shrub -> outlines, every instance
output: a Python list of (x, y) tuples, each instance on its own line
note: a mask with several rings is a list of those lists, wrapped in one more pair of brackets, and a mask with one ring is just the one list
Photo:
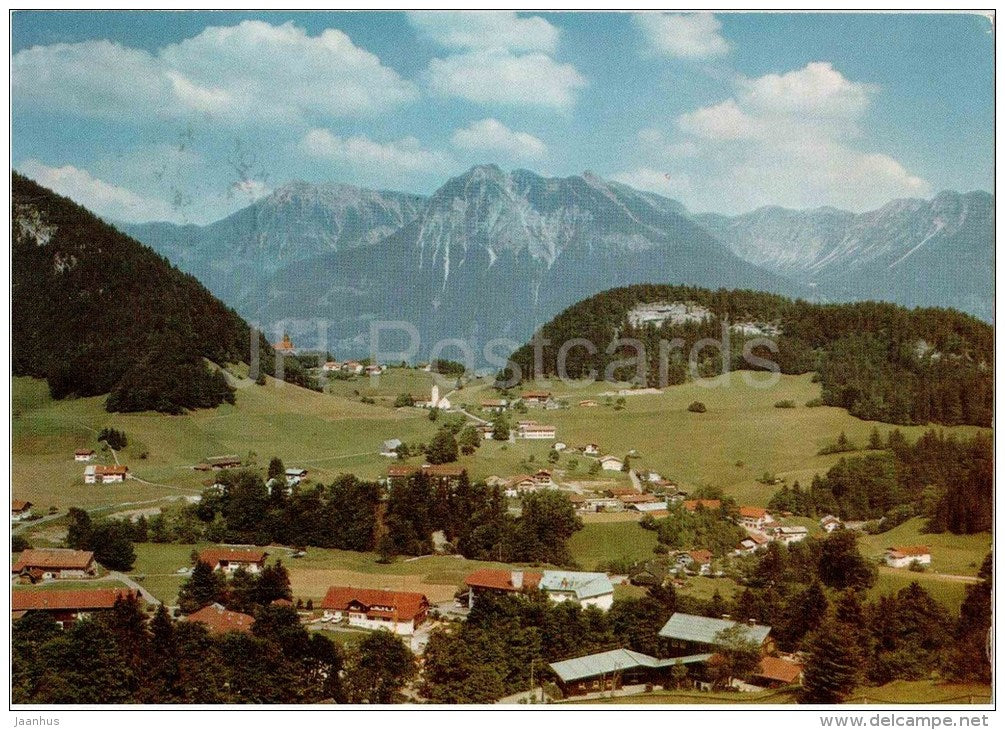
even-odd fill
[(818, 397), (810, 400), (805, 403), (806, 408), (813, 408), (823, 406), (823, 399)]
[(790, 400), (779, 400), (774, 405), (775, 408), (796, 408), (794, 401)]
[(700, 401), (694, 401), (688, 406), (687, 411), (695, 413), (705, 413), (707, 409), (704, 403)]

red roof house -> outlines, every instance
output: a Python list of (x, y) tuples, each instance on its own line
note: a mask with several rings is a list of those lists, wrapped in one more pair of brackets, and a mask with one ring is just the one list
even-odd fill
[(199, 552), (198, 561), (208, 564), (215, 570), (220, 570), (227, 573), (233, 573), (241, 567), (250, 573), (258, 573), (264, 566), (268, 553), (263, 550), (256, 550), (225, 548), (207, 548)]
[(249, 633), (255, 620), (253, 616), (228, 610), (219, 604), (211, 604), (187, 616), (187, 621), (204, 624), (211, 634), (221, 634), (233, 631)]
[(365, 629), (387, 630), (400, 635), (412, 635), (427, 617), (429, 606), (428, 598), (421, 593), (337, 586), (332, 586), (328, 591), (320, 606), (324, 612), (324, 620), (340, 622)]

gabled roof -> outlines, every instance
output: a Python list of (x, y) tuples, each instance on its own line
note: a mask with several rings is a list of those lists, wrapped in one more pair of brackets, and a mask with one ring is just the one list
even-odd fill
[(551, 398), (551, 393), (547, 391), (525, 391), (521, 397), (526, 398)]
[(759, 644), (763, 643), (771, 631), (771, 627), (757, 624), (748, 624), (735, 622), (731, 620), (711, 618), (681, 613), (674, 613), (658, 633), (661, 637), (711, 645), (715, 645), (717, 641), (717, 634), (726, 629), (736, 626), (743, 627), (748, 638)]
[(803, 670), (803, 666), (798, 663), (785, 660), (780, 658), (768, 656), (764, 656), (761, 660), (758, 669), (755, 673), (755, 676), (764, 678), (775, 681), (783, 682), (786, 684), (792, 684), (796, 682)]
[(713, 558), (713, 554), (707, 550), (694, 550), (688, 552), (688, 556), (695, 562), (701, 565), (707, 564), (711, 562)]
[(96, 452), (92, 449), (78, 449), (73, 452), (77, 455), (92, 455)]
[(11, 567), (12, 573), (18, 573), (27, 568), (79, 570), (84, 570), (93, 565), (94, 552), (60, 548), (49, 548), (47, 549), (31, 549), (25, 550), (21, 553), (18, 561)]
[(546, 592), (573, 592), (578, 600), (614, 593), (613, 585), (606, 573), (597, 573), (549, 570), (544, 572), (539, 587)]
[(222, 562), (234, 562), (257, 563), (264, 562), (269, 553), (263, 550), (253, 550), (226, 548), (208, 548), (201, 551), (198, 557), (199, 561), (214, 566)]
[(621, 648), (552, 663), (549, 666), (563, 682), (568, 682), (642, 667), (649, 668), (662, 668), (674, 666), (677, 662), (688, 664), (706, 661), (713, 655), (705, 654), (666, 659), (658, 659), (639, 652)]
[(18, 512), (26, 510), (31, 507), (33, 503), (29, 501), (19, 500), (11, 500), (11, 510), (14, 512)]
[(87, 610), (112, 608), (119, 597), (126, 598), (133, 593), (126, 588), (102, 588), (100, 589), (72, 590), (14, 590), (12, 597), (12, 611), (49, 610)]
[(218, 604), (211, 604), (187, 616), (187, 621), (204, 624), (211, 633), (218, 634), (234, 631), (246, 633), (250, 631), (255, 619), (247, 614), (231, 611)]
[(128, 467), (121, 465), (96, 465), (94, 468), (93, 473), (100, 475), (120, 475), (125, 476), (128, 472)]
[(538, 586), (542, 577), (542, 573), (533, 571), (516, 571), (488, 568), (481, 568), (468, 575), (464, 582), (470, 587), (509, 591), (519, 591), (513, 584), (512, 577), (513, 572), (523, 572), (523, 588), (534, 588)]
[(893, 557), (906, 557), (928, 555), (930, 554), (930, 549), (926, 546), (898, 546), (886, 548), (887, 550)]
[(741, 506), (739, 509), (739, 515), (742, 517), (756, 519), (761, 519), (767, 516), (768, 514), (767, 510), (763, 508), (750, 506)]
[(321, 609), (343, 611), (354, 603), (359, 604), (369, 612), (375, 608), (390, 608), (397, 621), (411, 621), (428, 606), (428, 599), (422, 593), (391, 591), (350, 587), (335, 586), (329, 588), (327, 593), (321, 604)]

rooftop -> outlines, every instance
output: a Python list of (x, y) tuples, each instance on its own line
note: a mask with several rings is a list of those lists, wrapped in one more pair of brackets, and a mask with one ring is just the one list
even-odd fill
[(49, 548), (47, 549), (27, 549), (21, 553), (18, 561), (12, 567), (12, 572), (19, 572), (26, 568), (43, 568), (77, 570), (83, 570), (92, 565), (94, 556), (93, 552), (61, 548)]
[(234, 631), (248, 633), (255, 620), (251, 615), (228, 610), (219, 604), (211, 604), (189, 615), (187, 621), (204, 624), (211, 633), (218, 634)]
[(651, 668), (661, 668), (673, 666), (678, 662), (688, 664), (706, 661), (713, 655), (705, 654), (667, 659), (657, 659), (648, 655), (622, 648), (553, 663), (549, 665), (564, 683), (595, 676), (642, 667)]
[(674, 613), (658, 633), (660, 637), (711, 645), (715, 645), (718, 640), (717, 636), (721, 631), (736, 626), (742, 627), (745, 631), (747, 638), (761, 644), (769, 635), (772, 627), (756, 624), (741, 623), (725, 619), (719, 619), (680, 613)]
[(222, 562), (235, 562), (258, 563), (264, 562), (268, 554), (265, 550), (254, 550), (227, 548), (208, 548), (199, 552), (199, 561), (214, 566)]
[(14, 590), (12, 596), (12, 611), (49, 610), (83, 610), (112, 608), (119, 597), (126, 598), (132, 593), (126, 588), (102, 588), (100, 589), (72, 590)]
[(542, 573), (533, 571), (517, 571), (488, 568), (481, 568), (468, 575), (464, 582), (470, 587), (483, 588), (508, 591), (520, 590), (513, 585), (513, 573), (522, 574), (522, 585), (529, 588), (537, 587), (542, 578)]
[(545, 591), (566, 592), (573, 592), (579, 600), (613, 593), (613, 585), (606, 573), (597, 573), (547, 570), (543, 573), (539, 588)]
[(369, 612), (372, 608), (386, 608), (393, 611), (397, 620), (409, 621), (413, 619), (428, 606), (428, 600), (423, 593), (392, 591), (341, 586), (334, 586), (329, 588), (327, 593), (321, 604), (321, 609), (344, 611), (354, 604), (358, 604)]

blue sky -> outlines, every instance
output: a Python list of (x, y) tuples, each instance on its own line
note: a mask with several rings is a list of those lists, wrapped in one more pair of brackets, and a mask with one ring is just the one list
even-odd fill
[(898, 197), (928, 197), (944, 189), (991, 189), (993, 170), (993, 40), (990, 21), (978, 15), (912, 14), (345, 13), (16, 12), (12, 32), (13, 165), (30, 176), (111, 218), (204, 223), (224, 216), (290, 180), (327, 181), (428, 193), (474, 164), (486, 162), (561, 176), (589, 171), (680, 200), (694, 210), (738, 213), (771, 203), (795, 208), (831, 205), (861, 212)]

